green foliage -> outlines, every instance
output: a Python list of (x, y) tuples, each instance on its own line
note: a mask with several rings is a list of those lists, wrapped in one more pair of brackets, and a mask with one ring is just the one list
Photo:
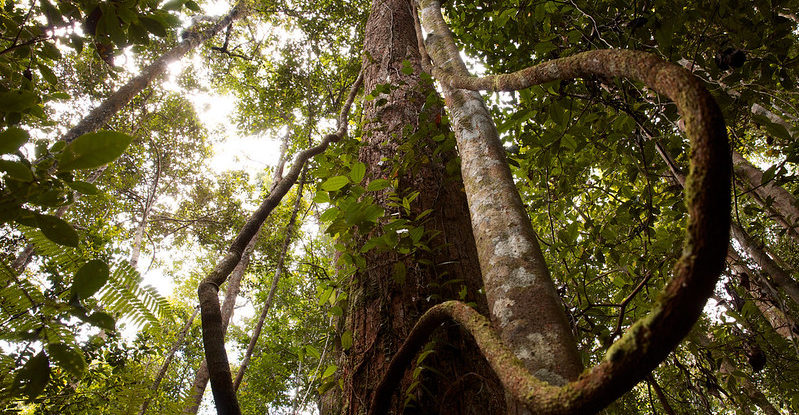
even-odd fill
[[(87, 365), (75, 330), (89, 325), (112, 333), (115, 329), (115, 320), (122, 318), (142, 327), (152, 324), (157, 325), (171, 311), (168, 302), (150, 287), (141, 287), (141, 277), (125, 262), (113, 264), (114, 271), (109, 276), (109, 267), (104, 259), (84, 260), (88, 247), (69, 248), (53, 242), (39, 231), (27, 229), (25, 235), (39, 253), (49, 261), (44, 265), (50, 276), (50, 289), (43, 290), (26, 279), (20, 278), (14, 270), (3, 263), (0, 274), (4, 288), (0, 292), (0, 302), (3, 312), (10, 316), (4, 324), (3, 340), (17, 346), (25, 345), (18, 358), (27, 362), (19, 368), (4, 367), (14, 373), (14, 384), (0, 398), (0, 402), (12, 401), (25, 395), (30, 401), (43, 392), (50, 379), (50, 373), (57, 367), (79, 380), (84, 373)], [(31, 345), (39, 344), (40, 351), (31, 357)]]
[(73, 141), (67, 144), (58, 157), (58, 167), (59, 171), (68, 171), (78, 169), (86, 169), (100, 167), (116, 159), (124, 153), (133, 138), (125, 134), (109, 131), (101, 131), (101, 132), (85, 134), (77, 138)]

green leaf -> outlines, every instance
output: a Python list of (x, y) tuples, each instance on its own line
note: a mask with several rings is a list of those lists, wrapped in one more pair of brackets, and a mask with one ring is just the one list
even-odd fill
[(761, 178), (761, 182), (760, 184), (761, 186), (766, 184), (773, 180), (776, 174), (778, 165), (773, 165), (767, 169), (763, 174)]
[(347, 350), (351, 348), (353, 344), (352, 332), (350, 330), (344, 331), (341, 336), (341, 346), (343, 350)]
[(197, 3), (192, 0), (188, 0), (185, 4), (186, 7), (190, 10), (196, 12), (201, 12), (202, 10)]
[(403, 60), (402, 65), (403, 65), (401, 69), (402, 73), (406, 75), (410, 75), (413, 73), (413, 69), (410, 64), (411, 63), (407, 60)]
[(324, 182), (321, 185), (322, 190), (329, 191), (335, 191), (340, 189), (349, 183), (349, 179), (345, 176), (336, 176), (328, 179)]
[(8, 154), (16, 152), (20, 147), (28, 141), (29, 135), (26, 131), (16, 127), (11, 127), (0, 134), (0, 154)]
[(20, 181), (27, 182), (33, 181), (33, 174), (30, 168), (22, 162), (9, 160), (0, 160), (0, 171), (4, 171), (12, 178)]
[(30, 359), (26, 363), (16, 374), (14, 383), (17, 389), (21, 389), (24, 394), (30, 399), (37, 397), (42, 393), (50, 378), (50, 369), (48, 357), (43, 350)]
[(99, 189), (93, 184), (88, 182), (75, 180), (76, 181), (69, 182), (68, 185), (69, 187), (78, 192), (85, 195), (95, 195), (99, 193)]
[(58, 171), (67, 171), (77, 169), (86, 169), (99, 167), (108, 163), (114, 160), (123, 154), (133, 139), (130, 135), (110, 131), (100, 131), (100, 132), (85, 134), (77, 138), (66, 146), (59, 157)]
[(318, 296), (319, 304), (322, 305), (326, 303), (331, 297), (333, 293), (334, 289), (333, 287), (328, 287), (328, 288), (321, 292)]
[(81, 353), (63, 343), (57, 343), (53, 344), (48, 344), (47, 349), (49, 355), (58, 365), (77, 377), (80, 377), (85, 371), (86, 367), (86, 363)]
[(115, 320), (110, 314), (103, 312), (95, 312), (88, 317), (85, 321), (95, 326), (105, 330), (111, 331), (115, 331)]
[(353, 182), (357, 184), (361, 182), (363, 179), (366, 171), (366, 167), (364, 163), (358, 162), (353, 164), (351, 170), (350, 176)]
[(36, 95), (31, 91), (19, 91), (9, 91), (0, 93), (0, 112), (22, 112), (36, 104)]
[(375, 179), (370, 182), (367, 187), (367, 191), (377, 191), (382, 190), (390, 186), (390, 181), (386, 179)]
[(163, 10), (178, 10), (182, 7), (183, 3), (183, 0), (173, 0), (166, 2), (162, 7)]
[(51, 69), (42, 63), (38, 63), (37, 66), (42, 77), (49, 84), (54, 86), (58, 84), (58, 78)]
[(321, 191), (317, 191), (313, 199), (313, 202), (318, 203), (329, 203), (332, 201), (331, 200), (328, 193), (320, 190)]
[(108, 280), (110, 274), (108, 265), (103, 260), (92, 260), (82, 266), (75, 275), (71, 289), (73, 293), (81, 299), (86, 299), (90, 297), (100, 289)]
[(159, 37), (167, 37), (166, 27), (160, 21), (153, 18), (144, 16), (140, 16), (139, 19), (145, 28), (151, 33)]
[(321, 378), (323, 379), (329, 377), (333, 375), (337, 369), (337, 366), (334, 364), (330, 364), (325, 370), (322, 375)]
[(337, 207), (333, 206), (326, 210), (320, 215), (319, 220), (322, 222), (327, 222), (331, 221), (336, 218), (339, 214), (340, 210)]
[(78, 246), (79, 238), (78, 234), (69, 223), (55, 216), (49, 215), (38, 215), (36, 219), (37, 226), (48, 239), (61, 245), (76, 247)]
[(311, 345), (306, 345), (305, 348), (306, 353), (311, 356), (317, 359), (321, 358), (321, 355), (318, 349)]
[(49, 42), (44, 42), (42, 45), (41, 53), (47, 58), (54, 60), (60, 60), (62, 57), (61, 53), (57, 47), (53, 43)]

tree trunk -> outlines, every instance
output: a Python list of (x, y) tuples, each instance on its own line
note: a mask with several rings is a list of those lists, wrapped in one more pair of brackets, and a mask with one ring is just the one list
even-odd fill
[(647, 382), (651, 385), (655, 392), (657, 397), (663, 408), (666, 413), (670, 415), (675, 415), (676, 413), (673, 409), (669, 403), (667, 398), (665, 394), (651, 373), (647, 378)]
[[(239, 262), (231, 273), (228, 282), (227, 289), (221, 311), (222, 317), (222, 332), (225, 334), (234, 310), (235, 304), (239, 292), (241, 280), (249, 263), (250, 256), (258, 239), (257, 235), (249, 243), (245, 249)], [(190, 392), (189, 402), (184, 410), (183, 414), (196, 414), (199, 409), (210, 376), (206, 360), (203, 359), (195, 375)]]
[(769, 284), (760, 273), (750, 269), (731, 246), (728, 251), (728, 262), (731, 269), (740, 281), (737, 282), (748, 294), (763, 316), (776, 333), (783, 337), (788, 341), (794, 343), (795, 333), (799, 334), (799, 327), (791, 316), (784, 312), (784, 303), (776, 289)]
[[(767, 252), (765, 248), (758, 245), (739, 224), (734, 221), (730, 222), (730, 236), (738, 242), (743, 250), (747, 253), (764, 272), (771, 277), (777, 287), (783, 289), (788, 296), (799, 305), (799, 284), (790, 274), (787, 270), (787, 265), (778, 257), (772, 253)], [(669, 154), (662, 150), (662, 147), (658, 146), (659, 152), (662, 158), (669, 168), (675, 179), (681, 186), (685, 187), (685, 177), (676, 166)], [(735, 154), (738, 154), (733, 151), (733, 164), (735, 164)]]
[[(412, 203), (410, 215), (389, 203), (389, 190), (375, 195), (376, 202), (386, 209), (386, 217), (412, 220), (421, 212), (433, 209), (424, 225), (425, 235), (437, 235), (429, 242), (431, 252), (402, 256), (394, 250), (383, 252), (373, 249), (364, 254), (366, 267), (357, 272), (352, 281), (343, 329), (352, 331), (353, 345), (348, 351), (340, 350), (339, 367), (344, 389), (324, 396), (322, 406), (324, 414), (362, 414), (369, 410), (373, 390), (385, 372), (391, 358), (419, 317), (434, 304), (450, 299), (458, 299), (460, 289), (481, 313), (487, 314), (486, 299), (481, 293), (482, 281), (462, 181), (458, 175), (448, 175), (444, 166), (454, 155), (432, 156), (435, 144), (431, 139), (438, 132), (437, 127), (418, 142), (406, 159), (416, 161), (411, 167), (397, 171), (390, 161), (398, 154), (398, 148), (413, 131), (428, 127), (442, 109), (429, 105), (422, 111), (428, 95), (435, 93), (431, 85), (420, 80), (420, 62), (411, 4), (408, 0), (373, 1), (366, 29), (365, 46), (364, 91), (371, 91), (379, 84), (390, 83), (393, 91), (364, 103), (365, 136), (358, 158), (367, 165), (366, 181), (397, 177), (396, 196), (403, 197), (418, 189), (420, 196)], [(471, 343), (471, 339), (456, 327), (449, 326), (437, 333), (431, 347), (435, 351), (424, 360), (424, 365), (433, 369), (408, 370), (388, 407), (393, 413), (443, 414), (476, 414), (505, 413), (503, 393), (491, 371)], [(407, 269), (403, 280), (393, 278), (393, 269)], [(359, 237), (361, 245), (370, 236), (378, 235), (379, 230)], [(403, 61), (414, 70), (406, 76)], [(407, 390), (414, 380), (422, 381), (411, 391)]]
[(797, 231), (799, 222), (799, 209), (796, 204), (796, 199), (786, 190), (782, 187), (771, 182), (763, 183), (763, 172), (753, 165), (737, 152), (733, 151), (732, 156), (734, 168), (739, 177), (743, 179), (746, 185), (745, 191), (752, 191), (756, 197), (756, 199), (762, 206), (770, 211), (777, 222), (788, 230), (788, 234), (796, 241), (799, 242), (799, 231)]
[(162, 170), (161, 161), (161, 154), (157, 147), (151, 142), (156, 155), (156, 164), (152, 183), (143, 207), (141, 218), (135, 232), (131, 255), (129, 262), (132, 267), (136, 270), (140, 255), (141, 247), (145, 232), (148, 219), (153, 207)]
[[(768, 415), (781, 415), (780, 411), (776, 409), (773, 405), (758, 387), (745, 377), (741, 377), (737, 379), (743, 393), (757, 406), (765, 413)], [(722, 375), (731, 376), (735, 369), (732, 362), (727, 357), (722, 358), (719, 371)]]
[[(443, 84), (443, 92), (452, 117), (462, 164), (463, 176), (491, 320), (500, 333), (501, 339), (536, 377), (551, 384), (561, 386), (577, 378), (583, 368), (571, 330), (537, 239), (512, 176), (495, 124), (479, 92), (461, 90)], [(439, 1), (421, 1), (424, 28), (429, 34), (427, 43), (429, 55), (442, 71), (459, 76), (470, 76), (452, 37), (451, 33), (443, 18)]]
[(777, 287), (781, 288), (796, 304), (799, 304), (799, 283), (782, 267), (777, 262), (777, 257), (772, 258), (764, 249), (758, 246), (739, 224), (733, 221), (731, 224), (731, 233), (735, 239), (739, 242), (744, 250), (767, 275), (771, 277)]
[(172, 347), (168, 353), (150, 389), (150, 393), (143, 403), (139, 411), (139, 415), (144, 415), (147, 411), (150, 403), (156, 395), (161, 382), (166, 374), (167, 371), (176, 352), (183, 343), (187, 334), (191, 327), (194, 320), (199, 313), (199, 308), (196, 308), (180, 332)]
[[(263, 327), (264, 322), (274, 298), (284, 265), (284, 263), (292, 237), (292, 230), (298, 214), (302, 199), (302, 194), (305, 177), (305, 172), (303, 172), (298, 189), (294, 207), (289, 220), (286, 226), (285, 235), (280, 254), (267, 299), (263, 305), (259, 318), (254, 329), (249, 343), (236, 375), (233, 385), (234, 390), (238, 390)], [(276, 176), (281, 169), (282, 165), (279, 161)]]
[(125, 105), (152, 82), (155, 78), (164, 73), (168, 64), (180, 60), (183, 56), (233, 23), (248, 13), (247, 1), (239, 1), (228, 14), (219, 18), (206, 28), (202, 29), (204, 23), (199, 23), (190, 27), (184, 32), (182, 41), (162, 55), (142, 70), (140, 74), (133, 78), (104, 100), (102, 104), (95, 108), (76, 125), (67, 132), (61, 139), (66, 142), (70, 142), (81, 135), (92, 132), (100, 128)]

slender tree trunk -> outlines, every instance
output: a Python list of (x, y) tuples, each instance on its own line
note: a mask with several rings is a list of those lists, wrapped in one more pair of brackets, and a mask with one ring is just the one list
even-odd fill
[[(248, 244), (239, 262), (231, 273), (228, 282), (227, 289), (221, 311), (222, 317), (222, 332), (225, 334), (234, 311), (235, 303), (239, 293), (241, 280), (249, 263), (250, 256), (257, 242), (258, 237), (254, 237)], [(207, 361), (203, 359), (196, 373), (192, 385), (188, 404), (182, 414), (196, 414), (199, 409), (206, 388), (210, 377)]]
[(156, 395), (161, 382), (165, 376), (167, 371), (176, 352), (183, 343), (187, 334), (191, 327), (194, 320), (199, 313), (199, 308), (196, 308), (180, 332), (172, 347), (168, 353), (157, 374), (150, 389), (150, 393), (143, 403), (139, 411), (139, 415), (144, 415), (147, 411), (150, 403)]
[[(797, 304), (799, 304), (799, 284), (786, 270), (786, 264), (774, 254), (768, 252), (765, 248), (758, 245), (748, 234), (743, 228), (733, 220), (730, 225), (730, 231), (731, 237), (737, 241), (741, 247), (755, 262), (765, 273), (771, 277), (776, 286), (784, 290), (787, 295)], [(662, 150), (659, 153), (673, 174), (675, 179), (681, 186), (685, 186), (685, 177), (679, 170), (668, 153)]]
[(739, 242), (744, 250), (766, 274), (770, 276), (775, 285), (780, 288), (797, 304), (799, 304), (799, 283), (784, 269), (777, 263), (776, 256), (772, 259), (773, 254), (770, 256), (768, 252), (763, 248), (758, 246), (739, 224), (733, 221), (731, 224), (731, 233), (735, 239)]
[(746, 185), (745, 190), (750, 191), (756, 195), (756, 199), (763, 207), (772, 212), (772, 216), (779, 223), (788, 230), (788, 234), (796, 241), (799, 242), (799, 208), (797, 208), (797, 199), (782, 187), (771, 182), (763, 183), (763, 172), (749, 162), (737, 152), (733, 151), (733, 163), (735, 170), (739, 177), (743, 179)]
[(161, 164), (161, 155), (156, 145), (152, 145), (156, 155), (156, 163), (154, 175), (152, 180), (152, 184), (149, 190), (147, 198), (143, 207), (142, 214), (134, 236), (131, 255), (129, 263), (135, 270), (137, 267), (147, 223), (155, 200), (161, 174), (162, 167)]
[(70, 142), (81, 135), (95, 131), (105, 125), (111, 117), (166, 70), (168, 64), (179, 60), (189, 52), (247, 14), (249, 10), (246, 1), (239, 1), (228, 14), (219, 18), (204, 30), (200, 24), (196, 24), (190, 27), (184, 32), (182, 41), (162, 55), (142, 70), (140, 74), (133, 78), (106, 99), (102, 104), (95, 108), (85, 117), (62, 137), (63, 141)]
[(783, 301), (776, 289), (769, 284), (760, 273), (750, 269), (731, 246), (728, 251), (728, 258), (729, 266), (739, 279), (746, 281), (738, 284), (746, 291), (765, 319), (774, 330), (788, 341), (796, 344), (794, 331), (799, 334), (799, 326), (794, 319), (783, 311)]
[[(780, 415), (781, 411), (777, 410), (765, 395), (758, 388), (752, 381), (745, 377), (738, 377), (737, 381), (741, 388), (741, 391), (756, 405), (768, 415)], [(722, 358), (719, 371), (722, 375), (731, 376), (735, 369), (734, 365), (727, 357)]]
[[(423, 225), (425, 234), (433, 237), (428, 244), (432, 251), (402, 255), (394, 250), (379, 252), (376, 248), (363, 254), (367, 265), (352, 278), (345, 317), (340, 328), (351, 332), (354, 344), (346, 351), (339, 349), (339, 375), (344, 390), (332, 389), (322, 400), (322, 414), (361, 414), (369, 412), (373, 389), (386, 371), (390, 360), (420, 316), (433, 305), (444, 300), (459, 299), (459, 290), (483, 313), (487, 313), (487, 304), (481, 292), (482, 280), (465, 197), (459, 175), (449, 175), (444, 167), (454, 154), (434, 156), (435, 144), (431, 138), (442, 131), (432, 124), (441, 109), (435, 106), (422, 109), (429, 94), (435, 93), (430, 84), (420, 80), (421, 64), (411, 4), (408, 0), (373, 1), (366, 27), (365, 46), (364, 91), (371, 91), (379, 84), (390, 83), (393, 89), (379, 99), (364, 102), (364, 144), (359, 153), (359, 160), (367, 165), (365, 184), (376, 179), (396, 179), (396, 195), (403, 198), (418, 189), (419, 195), (411, 205), (410, 214), (391, 204), (389, 189), (374, 195), (376, 203), (382, 205), (388, 218), (400, 218), (412, 221), (422, 212), (432, 209)], [(412, 377), (413, 367), (406, 371), (389, 405), (392, 413), (402, 413), (406, 400), (414, 406), (414, 413), (429, 414), (505, 413), (503, 391), (469, 336), (453, 326), (447, 326), (433, 337), (432, 351), (423, 363), (436, 371), (422, 370)], [(412, 150), (412, 154), (398, 155), (398, 148), (414, 131), (427, 131)], [(415, 160), (413, 166), (403, 170), (389, 162), (397, 157)], [(383, 231), (382, 225), (369, 234), (360, 236), (360, 244)], [(407, 394), (408, 388), (415, 379), (423, 384)], [(395, 270), (405, 270), (403, 278), (395, 278)], [(409, 75), (403, 69), (403, 62), (414, 70)]]
[[(562, 305), (517, 188), (514, 183), (496, 127), (479, 92), (462, 90), (443, 85), (444, 95), (454, 122), (455, 133), (461, 158), (464, 181), (492, 323), (499, 331), (503, 341), (536, 377), (554, 385), (563, 385), (576, 378), (582, 370), (582, 364)], [(470, 76), (451, 35), (442, 15), (439, 1), (421, 1), (422, 24), (429, 34), (427, 45), (430, 56), (439, 66), (440, 70), (456, 76)]]
[(280, 254), (267, 299), (263, 305), (260, 315), (238, 370), (233, 384), (234, 390), (238, 390), (251, 358), (256, 344), (260, 336), (264, 322), (273, 301), (284, 266), (284, 262), (288, 252), (292, 237), (292, 232), (298, 213), (301, 204), (303, 187), (305, 179), (305, 172), (303, 172), (298, 188), (294, 206), (289, 221), (286, 226), (285, 231), (285, 237), (282, 244)]
[(657, 397), (663, 408), (666, 413), (670, 415), (675, 415), (676, 413), (671, 406), (668, 401), (668, 400), (660, 386), (655, 379), (653, 375), (650, 374), (647, 378), (647, 382), (651, 385), (655, 392)]

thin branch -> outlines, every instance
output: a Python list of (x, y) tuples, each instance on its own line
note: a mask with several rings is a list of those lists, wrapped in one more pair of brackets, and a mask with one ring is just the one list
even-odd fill
[(235, 393), (231, 376), (230, 367), (224, 345), (224, 334), (218, 296), (219, 289), (240, 259), (244, 248), (256, 234), (265, 220), (297, 180), (299, 175), (305, 164), (310, 158), (325, 151), (330, 144), (346, 136), (349, 110), (363, 81), (363, 69), (352, 86), (347, 101), (340, 112), (337, 133), (326, 135), (319, 145), (299, 152), (292, 166), (282, 179), (275, 185), (256, 211), (252, 214), (211, 273), (199, 284), (198, 291), (201, 306), (203, 341), (213, 394), (218, 413), (237, 415), (241, 413)]

